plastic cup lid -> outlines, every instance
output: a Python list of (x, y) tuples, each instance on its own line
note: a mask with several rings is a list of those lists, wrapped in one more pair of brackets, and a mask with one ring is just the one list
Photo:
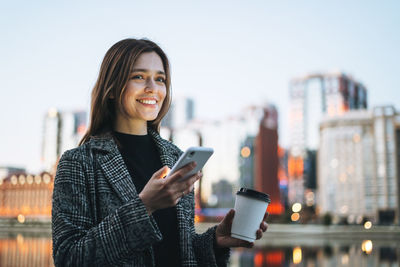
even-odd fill
[(263, 193), (261, 192), (246, 188), (240, 188), (240, 190), (236, 193), (239, 195), (241, 195), (257, 199), (264, 201), (268, 203), (272, 202), (271, 201), (268, 194)]

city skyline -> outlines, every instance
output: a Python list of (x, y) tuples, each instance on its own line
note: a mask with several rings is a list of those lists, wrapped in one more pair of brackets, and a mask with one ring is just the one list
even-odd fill
[(321, 73), (336, 69), (352, 76), (363, 83), (368, 91), (369, 107), (400, 103), (400, 93), (396, 92), (400, 80), (396, 66), (400, 59), (397, 49), (400, 45), (400, 35), (397, 31), (400, 25), (398, 13), (400, 4), (394, 1), (387, 1), (384, 5), (370, 1), (323, 3), (312, 1), (304, 3), (266, 3), (259, 1), (244, 5), (238, 2), (208, 2), (184, 4), (174, 1), (166, 3), (153, 1), (142, 3), (119, 2), (112, 5), (100, 2), (70, 3), (34, 3), (23, 1), (23, 6), (18, 3), (5, 3), (0, 13), (1, 33), (5, 41), (0, 45), (3, 59), (0, 65), (2, 101), (0, 106), (1, 124), (4, 128), (0, 144), (0, 166), (8, 165), (34, 168), (40, 159), (40, 152), (43, 124), (43, 116), (49, 108), (54, 107), (64, 110), (81, 109), (88, 110), (91, 90), (94, 84), (102, 58), (109, 47), (118, 40), (128, 37), (147, 37), (159, 43), (166, 51), (171, 61), (173, 94), (192, 97), (196, 103), (196, 116), (201, 118), (218, 119), (237, 114), (240, 109), (251, 104), (262, 104), (269, 102), (276, 105), (279, 113), (279, 144), (288, 147), (288, 123), (289, 81), (306, 73)]

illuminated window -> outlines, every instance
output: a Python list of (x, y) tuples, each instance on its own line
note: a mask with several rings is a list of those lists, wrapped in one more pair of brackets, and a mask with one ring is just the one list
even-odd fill
[(36, 184), (40, 184), (42, 179), (40, 175), (36, 175), (35, 178), (35, 182)]
[(18, 179), (16, 175), (13, 175), (11, 178), (11, 182), (14, 186), (15, 185), (18, 183)]
[(26, 179), (24, 175), (20, 175), (19, 178), (19, 182), (21, 185), (25, 184)]
[(49, 184), (51, 179), (50, 175), (49, 174), (45, 174), (44, 173), (43, 180), (45, 184)]
[(32, 184), (33, 182), (33, 176), (32, 175), (28, 175), (26, 178), (26, 180), (28, 184)]

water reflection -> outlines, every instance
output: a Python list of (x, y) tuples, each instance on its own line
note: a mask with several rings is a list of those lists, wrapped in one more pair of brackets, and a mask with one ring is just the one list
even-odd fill
[(35, 236), (31, 237), (20, 234), (12, 235), (8, 237), (4, 237), (0, 238), (0, 266), (12, 266), (47, 267), (54, 266), (51, 254), (52, 250), (51, 238), (47, 236), (48, 237)]
[[(400, 244), (399, 240), (356, 240), (348, 239), (344, 241), (335, 239), (302, 239), (303, 242), (299, 244), (296, 237), (296, 245), (291, 245), (295, 240), (282, 239), (281, 241), (274, 238), (273, 245), (260, 248), (247, 249), (241, 248), (232, 250), (230, 267), (262, 267), (266, 266), (271, 267), (289, 267), (293, 266), (308, 267), (330, 267), (343, 266), (354, 267), (363, 266), (373, 267), (377, 266), (390, 267), (399, 266), (398, 262), (400, 258)], [(35, 236), (19, 234), (10, 234), (9, 236), (0, 236), (0, 266), (18, 266), (41, 267), (54, 266), (51, 255), (52, 251), (51, 239), (50, 235)]]
[(378, 266), (397, 267), (400, 254), (399, 245), (395, 242), (384, 244), (377, 242), (377, 244), (370, 240), (365, 240), (361, 242), (355, 242), (351, 245), (345, 244), (341, 245), (335, 244), (328, 244), (324, 246), (312, 246), (308, 245), (298, 246), (282, 246), (278, 247), (274, 246), (254, 249), (242, 249), (240, 248), (233, 250), (230, 267), (262, 267), (266, 266), (271, 267), (288, 267), (295, 266), (308, 267), (327, 266), (331, 267), (342, 266), (356, 267), (360, 266), (369, 266), (373, 267)]

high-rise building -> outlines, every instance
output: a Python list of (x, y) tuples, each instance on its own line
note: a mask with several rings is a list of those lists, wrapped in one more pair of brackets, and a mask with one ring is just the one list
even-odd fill
[(315, 152), (318, 148), (319, 144), (319, 124), (323, 116), (334, 116), (343, 114), (350, 110), (363, 109), (367, 109), (367, 92), (365, 87), (361, 83), (356, 81), (351, 77), (342, 73), (329, 73), (325, 74), (314, 74), (292, 79), (290, 86), (290, 109), (289, 118), (290, 142), (289, 165), (289, 201), (292, 203), (298, 202), (303, 203), (306, 185), (315, 185), (315, 160), (316, 156)]
[(284, 210), (281, 199), (278, 176), (279, 161), (278, 152), (278, 116), (276, 108), (271, 105), (264, 108), (264, 115), (260, 122), (259, 130), (255, 142), (255, 182), (254, 180), (256, 190), (269, 194), (271, 200), (268, 209), (271, 214), (281, 214)]
[(320, 128), (321, 145), (318, 155), (318, 206), (321, 214), (329, 212), (337, 217), (345, 218), (350, 222), (360, 222), (364, 217), (380, 223), (392, 223), (399, 220), (400, 211), (399, 198), (400, 194), (399, 187), (400, 183), (399, 164), (399, 144), (395, 141), (400, 139), (400, 116), (392, 106), (375, 107), (372, 111), (362, 110), (349, 112), (340, 116), (331, 117), (327, 116), (323, 119)]
[(42, 161), (44, 169), (48, 171), (53, 170), (56, 163), (60, 154), (60, 134), (61, 120), (59, 112), (55, 109), (50, 109), (45, 116), (44, 125), (43, 139), (42, 146)]
[(55, 109), (50, 109), (46, 114), (44, 121), (44, 127), (42, 149), (42, 161), (44, 170), (53, 172), (59, 158), (64, 151), (76, 147), (86, 131), (86, 112), (82, 111), (70, 112), (61, 112)]

